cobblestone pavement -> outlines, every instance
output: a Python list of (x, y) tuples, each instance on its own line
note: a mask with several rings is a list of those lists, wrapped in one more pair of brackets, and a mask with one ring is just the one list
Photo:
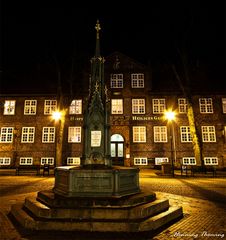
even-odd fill
[(35, 233), (23, 231), (18, 226), (14, 226), (8, 217), (8, 213), (12, 204), (23, 202), (26, 196), (36, 195), (38, 191), (52, 188), (54, 183), (54, 177), (18, 176), (0, 176), (0, 203), (1, 207), (0, 212), (0, 239), (3, 240), (19, 239), (36, 240), (40, 239), (44, 240), (61, 239), (75, 239), (79, 240), (90, 239), (94, 240), (101, 239), (110, 239), (118, 240), (131, 238), (132, 239), (152, 239), (156, 240), (175, 239), (204, 239), (208, 240), (213, 239), (226, 239), (226, 224), (225, 220), (226, 212), (226, 178), (175, 178), (161, 177), (141, 171), (140, 178), (140, 183), (142, 190), (149, 191), (153, 191), (157, 194), (157, 198), (165, 198), (169, 199), (171, 205), (179, 205), (183, 207), (184, 217), (172, 225), (153, 236), (142, 236), (134, 234), (120, 235), (103, 235), (68, 233), (64, 234), (60, 233), (55, 234), (51, 233)]

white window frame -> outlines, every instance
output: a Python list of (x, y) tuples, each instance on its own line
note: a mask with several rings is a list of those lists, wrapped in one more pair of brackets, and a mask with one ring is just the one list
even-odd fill
[(111, 113), (114, 114), (123, 114), (123, 99), (111, 99)]
[(44, 105), (44, 115), (50, 115), (57, 110), (57, 100), (45, 100)]
[(153, 113), (154, 114), (164, 114), (164, 113), (166, 109), (165, 99), (152, 99)]
[(146, 157), (134, 157), (134, 165), (148, 165), (148, 161)]
[(16, 100), (5, 100), (4, 107), (4, 113), (2, 114), (7, 115), (15, 115)]
[(216, 142), (216, 137), (215, 126), (203, 126), (201, 127), (202, 131), (202, 141), (205, 142)]
[(0, 157), (0, 166), (7, 166), (11, 164), (11, 158), (9, 157)]
[(81, 143), (81, 127), (79, 126), (72, 126), (68, 127), (68, 143)]
[(20, 165), (33, 165), (33, 158), (31, 157), (20, 157)]
[(111, 84), (111, 88), (123, 88), (123, 74), (111, 74), (111, 78), (110, 80)]
[(37, 100), (25, 100), (24, 105), (24, 115), (36, 115), (37, 104)]
[(1, 127), (0, 138), (0, 142), (3, 143), (12, 143), (13, 141), (13, 136), (14, 128), (12, 127)]
[(144, 74), (142, 73), (133, 73), (135, 74), (131, 74), (131, 87), (134, 88), (144, 88)]
[(80, 165), (81, 164), (81, 160), (80, 157), (67, 157), (67, 165)]
[(136, 143), (142, 143), (146, 142), (146, 126), (133, 126), (133, 142)]
[(182, 143), (191, 142), (192, 142), (192, 138), (190, 130), (190, 126), (182, 126), (180, 127), (181, 141)]
[(183, 159), (183, 165), (196, 165), (196, 158), (194, 157), (183, 157), (182, 161)]
[(22, 143), (34, 143), (35, 131), (35, 127), (22, 127), (21, 142)]
[(185, 98), (179, 98), (178, 101), (178, 109), (180, 114), (187, 113), (188, 107), (187, 99)]
[(222, 98), (222, 107), (223, 113), (226, 113), (226, 98)]
[(42, 143), (54, 143), (55, 141), (55, 127), (43, 127), (42, 134)]
[(157, 143), (167, 142), (168, 141), (167, 138), (167, 127), (165, 126), (155, 126), (153, 127), (154, 135), (154, 142)]
[(70, 115), (77, 114), (82, 114), (82, 99), (76, 99), (72, 100), (72, 101), (69, 107), (69, 113)]
[(52, 157), (42, 157), (41, 160), (41, 165), (47, 164), (50, 165), (54, 165), (54, 158)]
[(145, 114), (145, 99), (143, 98), (140, 98), (136, 99), (132, 99), (132, 114)]
[(199, 98), (200, 113), (211, 114), (213, 113), (213, 105), (212, 98)]
[(216, 157), (204, 157), (204, 165), (216, 165), (214, 166), (218, 165), (218, 158)]
[(162, 163), (169, 163), (169, 158), (167, 157), (156, 157), (155, 160), (155, 165), (162, 165)]

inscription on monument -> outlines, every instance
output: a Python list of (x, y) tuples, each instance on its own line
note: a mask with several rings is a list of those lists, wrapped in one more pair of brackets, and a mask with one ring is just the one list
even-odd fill
[(91, 147), (100, 147), (101, 145), (101, 131), (91, 131)]

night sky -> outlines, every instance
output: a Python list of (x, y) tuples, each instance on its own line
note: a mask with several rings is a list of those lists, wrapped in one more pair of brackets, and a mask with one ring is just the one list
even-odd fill
[(101, 26), (101, 55), (105, 57), (117, 50), (142, 63), (154, 66), (181, 62), (176, 49), (183, 49), (188, 57), (190, 63), (194, 65), (201, 64), (212, 70), (211, 75), (214, 82), (221, 90), (226, 87), (225, 78), (225, 1), (193, 1), (154, 1), (150, 1), (150, 6), (138, 5), (121, 6), (119, 3), (111, 1), (107, 4), (103, 4), (83, 7), (79, 6), (67, 7), (43, 7), (33, 4), (16, 4), (12, 7), (10, 1), (3, 4), (1, 24), (2, 28), (1, 75), (1, 92), (11, 93), (41, 90), (50, 91), (54, 90), (57, 80), (57, 68), (61, 73), (65, 82), (70, 78), (73, 63), (73, 74), (78, 74), (81, 69), (90, 64), (89, 60), (94, 55), (95, 45), (95, 23), (99, 18)]

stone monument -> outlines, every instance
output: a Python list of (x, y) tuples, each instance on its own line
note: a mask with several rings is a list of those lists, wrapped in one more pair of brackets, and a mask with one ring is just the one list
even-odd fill
[(17, 221), (26, 228), (36, 230), (84, 231), (101, 232), (147, 232), (154, 231), (174, 220), (182, 217), (182, 208), (177, 206), (170, 206), (168, 200), (164, 199), (157, 199), (155, 193), (146, 193), (141, 191), (139, 184), (139, 169), (130, 167), (112, 166), (110, 154), (110, 125), (109, 120), (110, 102), (107, 95), (107, 90), (104, 80), (104, 59), (100, 54), (100, 41), (99, 34), (101, 29), (98, 20), (95, 27), (96, 31), (96, 48), (95, 55), (91, 60), (91, 74), (89, 86), (89, 95), (87, 99), (87, 104), (85, 112), (83, 132), (84, 152), (81, 161), (81, 166), (77, 167), (73, 166), (64, 166), (55, 168), (55, 183), (54, 188), (48, 191), (44, 191), (38, 192), (37, 197), (30, 197), (25, 199), (25, 203), (21, 205), (17, 204), (12, 206), (11, 212)]

